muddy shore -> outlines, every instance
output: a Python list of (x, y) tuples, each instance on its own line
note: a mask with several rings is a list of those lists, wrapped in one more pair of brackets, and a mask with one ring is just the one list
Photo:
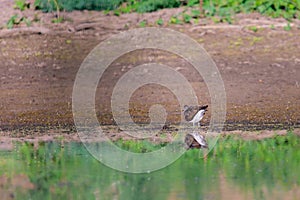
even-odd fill
[[(179, 9), (168, 9), (154, 13), (142, 14), (127, 14), (120, 17), (94, 12), (81, 12), (65, 13), (66, 17), (73, 19), (61, 24), (50, 24), (51, 14), (39, 14), (44, 20), (44, 25), (38, 24), (27, 30), (21, 27), (11, 31), (4, 28), (0, 29), (0, 75), (0, 127), (3, 136), (14, 130), (26, 130), (23, 135), (42, 133), (54, 128), (63, 129), (69, 132), (75, 132), (72, 111), (72, 90), (76, 74), (82, 62), (91, 50), (102, 41), (117, 33), (138, 27), (136, 23), (146, 18), (156, 19), (161, 16), (168, 17)], [(288, 129), (300, 127), (300, 46), (300, 23), (296, 21), (292, 23), (292, 29), (287, 31), (282, 28), (287, 22), (282, 19), (271, 19), (255, 14), (250, 15), (238, 15), (232, 25), (224, 24), (215, 24), (208, 20), (203, 20), (203, 24), (164, 25), (164, 27), (179, 31), (191, 37), (203, 46), (215, 62), (221, 74), (225, 86), (227, 101), (227, 115), (224, 130), (237, 130)], [(199, 103), (210, 104), (210, 97), (205, 84), (202, 79), (194, 75), (192, 67), (185, 63), (182, 59), (170, 56), (164, 52), (154, 51), (142, 51), (127, 55), (115, 61), (106, 72), (105, 77), (100, 81), (96, 97), (96, 102), (100, 102), (96, 107), (100, 124), (105, 125), (110, 125), (114, 123), (110, 107), (110, 99), (114, 84), (130, 67), (147, 62), (151, 59), (171, 66), (179, 70), (189, 81), (194, 88), (199, 99)], [(161, 102), (165, 105), (168, 113), (167, 124), (176, 124), (180, 117), (180, 108), (171, 93), (163, 88), (150, 87), (137, 90), (131, 100), (131, 113), (137, 123), (145, 123), (149, 122), (148, 109), (151, 105)], [(209, 113), (202, 124), (208, 125), (210, 117)], [(50, 32), (35, 32), (36, 28), (42, 28)], [(258, 31), (251, 31), (248, 27), (255, 25)], [(80, 25), (87, 28), (79, 29)]]

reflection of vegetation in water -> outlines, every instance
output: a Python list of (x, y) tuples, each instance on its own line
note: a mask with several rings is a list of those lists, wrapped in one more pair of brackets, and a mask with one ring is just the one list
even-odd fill
[[(267, 139), (258, 141), (252, 141), (234, 140), (230, 137), (223, 142), (224, 145), (217, 145), (215, 152), (217, 152), (215, 157), (220, 163), (226, 175), (230, 178), (231, 182), (240, 186), (245, 190), (252, 190), (256, 196), (257, 195), (261, 194), (262, 186), (265, 186), (270, 192), (276, 186), (285, 189), (290, 189), (290, 186), (299, 185), (300, 181), (300, 175), (299, 171), (300, 161), (300, 141), (298, 137), (290, 133), (286, 136), (277, 136), (271, 139)], [(256, 198), (261, 198), (260, 196)]]
[[(203, 159), (200, 152), (195, 149), (187, 152), (173, 164), (161, 170), (147, 174), (133, 174), (121, 173), (104, 166), (88, 154), (83, 145), (76, 143), (65, 144), (63, 149), (57, 142), (40, 143), (38, 148), (30, 143), (17, 143), (15, 151), (8, 153), (2, 151), (0, 161), (0, 176), (6, 176), (13, 177), (18, 174), (26, 174), (36, 188), (14, 195), (18, 199), (92, 199), (96, 198), (101, 199), (167, 199), (171, 197), (175, 199), (200, 199), (208, 197), (220, 198), (221, 188), (220, 177), (224, 176), (228, 184), (237, 188), (243, 193), (250, 193), (257, 199), (268, 198), (276, 188), (281, 188), (283, 194), (295, 186), (299, 186), (300, 180), (299, 168), (300, 164), (300, 139), (291, 133), (286, 136), (277, 136), (271, 139), (256, 141), (247, 141), (229, 136), (221, 139), (207, 158)], [(129, 142), (119, 141), (117, 146), (136, 152), (140, 151), (144, 152), (154, 150), (160, 146), (147, 143)]]
[(147, 140), (134, 141), (126, 140), (119, 140), (114, 143), (114, 144), (119, 147), (127, 151), (129, 151), (137, 153), (144, 153), (154, 151), (159, 149), (167, 145), (167, 143), (163, 143), (157, 144), (152, 143)]

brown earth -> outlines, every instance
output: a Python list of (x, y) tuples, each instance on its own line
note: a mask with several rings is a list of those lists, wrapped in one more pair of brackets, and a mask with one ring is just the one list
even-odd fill
[[(38, 134), (50, 128), (66, 129), (66, 132), (73, 131), (72, 98), (72, 90), (76, 74), (83, 60), (94, 47), (102, 41), (117, 33), (138, 27), (139, 22), (147, 19), (148, 26), (157, 26), (154, 21), (162, 17), (166, 23), (172, 15), (180, 13), (183, 9), (168, 9), (146, 14), (125, 14), (118, 17), (111, 14), (106, 15), (102, 12), (86, 11), (81, 12), (61, 13), (67, 20), (63, 23), (55, 24), (50, 22), (56, 15), (52, 13), (45, 14), (39, 11), (27, 10), (21, 13), (13, 9), (11, 1), (3, 1), (4, 11), (0, 14), (0, 21), (2, 25), (15, 13), (32, 17), (37, 16), (39, 20), (30, 27), (21, 24), (10, 31), (3, 26), (0, 30), (0, 90), (0, 127), (2, 131), (25, 129), (36, 130), (33, 132), (19, 131), (11, 136), (16, 135)], [(236, 16), (232, 25), (224, 24), (216, 24), (208, 19), (202, 19), (199, 24), (187, 24), (177, 25), (167, 24), (163, 26), (186, 34), (197, 41), (204, 47), (215, 62), (224, 81), (227, 98), (227, 113), (225, 130), (282, 129), (286, 129), (300, 127), (300, 24), (298, 20), (291, 23), (291, 31), (283, 30), (287, 23), (284, 19), (271, 19), (255, 14), (247, 15), (241, 14)], [(187, 78), (194, 88), (201, 104), (210, 104), (210, 97), (204, 82), (184, 60), (164, 52), (152, 50), (134, 52), (130, 55), (125, 55), (114, 62), (105, 73), (104, 78), (100, 81), (96, 99), (100, 103), (96, 105), (99, 120), (101, 124), (113, 124), (110, 106), (110, 98), (114, 84), (127, 71), (134, 66), (151, 61), (158, 61), (175, 68)], [(144, 123), (149, 122), (148, 113), (148, 107), (155, 103), (161, 103), (166, 106), (169, 124), (177, 123), (180, 116), (180, 108), (176, 99), (169, 91), (161, 87), (151, 85), (138, 89), (134, 94), (130, 102), (132, 118), (137, 122)], [(208, 125), (210, 112), (204, 120), (204, 125)], [(255, 26), (258, 30), (252, 31), (250, 26)]]

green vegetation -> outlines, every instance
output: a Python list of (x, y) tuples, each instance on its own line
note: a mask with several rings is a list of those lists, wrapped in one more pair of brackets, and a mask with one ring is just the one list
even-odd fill
[[(236, 136), (228, 136), (220, 139), (215, 147), (204, 160), (200, 155), (201, 151), (196, 149), (187, 151), (181, 158), (171, 165), (161, 170), (148, 174), (131, 174), (118, 172), (103, 165), (92, 157), (80, 143), (64, 143), (63, 147), (60, 142), (40, 142), (38, 148), (30, 143), (16, 143), (13, 152), (0, 151), (0, 177), (8, 177), (2, 188), (1, 192), (10, 192), (13, 187), (9, 186), (15, 176), (19, 174), (26, 175), (35, 187), (29, 190), (14, 190), (15, 199), (96, 199), (104, 196), (112, 200), (117, 194), (119, 199), (166, 199), (172, 194), (184, 194), (186, 199), (195, 199), (212, 195), (222, 187), (232, 188), (236, 191), (244, 192), (244, 195), (253, 195), (248, 199), (270, 199), (269, 195), (276, 191), (276, 198), (283, 199), (284, 195), (289, 194), (291, 188), (300, 188), (300, 138), (290, 132), (285, 136), (274, 136), (273, 138), (255, 141), (241, 139)], [(115, 143), (121, 148), (135, 152), (150, 152), (166, 144), (155, 144), (145, 141), (124, 141), (120, 140)], [(225, 183), (221, 177), (226, 177)]]
[[(201, 5), (199, 5), (199, 0), (117, 0), (35, 0), (34, 4), (32, 5), (25, 0), (15, 0), (15, 8), (23, 11), (33, 6), (35, 9), (39, 9), (45, 12), (56, 12), (56, 17), (51, 21), (54, 23), (60, 23), (64, 21), (64, 18), (60, 16), (60, 11), (85, 10), (103, 10), (107, 15), (111, 9), (114, 15), (119, 16), (123, 13), (137, 12), (140, 13), (151, 12), (166, 8), (175, 8), (183, 5), (190, 8), (171, 17), (169, 24), (195, 23), (197, 24), (202, 17), (209, 17), (216, 23), (223, 22), (232, 23), (234, 14), (239, 13), (245, 13), (258, 12), (264, 15), (275, 17), (283, 17), (289, 21), (296, 18), (300, 19), (300, 0), (291, 0), (287, 1), (283, 0), (228, 0), (201, 0)], [(12, 16), (10, 20), (6, 23), (8, 28), (12, 28), (16, 25), (25, 22), (29, 27), (31, 23), (26, 16), (22, 16), (18, 20), (16, 16)], [(159, 18), (155, 23), (160, 26), (165, 23)], [(148, 23), (143, 21), (138, 25), (141, 27), (145, 27)], [(291, 26), (288, 24), (283, 30), (290, 30)], [(250, 27), (254, 33), (258, 30), (254, 27)]]
[(139, 25), (141, 27), (145, 27), (147, 24), (147, 22), (148, 21), (144, 20), (140, 22)]
[(257, 32), (258, 30), (257, 26), (249, 26), (248, 29), (254, 32)]
[[(288, 20), (295, 18), (300, 18), (300, 0), (288, 0), (290, 1), (282, 0), (203, 0), (203, 5), (199, 6), (199, 0), (188, 0), (184, 1), (176, 0), (87, 0), (35, 0), (35, 7), (46, 12), (56, 11), (56, 9), (70, 11), (75, 10), (118, 10), (118, 13), (140, 12), (138, 13), (151, 12), (165, 8), (172, 8), (182, 6), (185, 2), (188, 7), (196, 8), (190, 16), (184, 15), (184, 21), (189, 23), (191, 17), (195, 17), (195, 12), (197, 17), (199, 17), (203, 15), (208, 17), (219, 16), (221, 21), (231, 22), (233, 14), (240, 13), (258, 12), (265, 15), (273, 17), (283, 17)], [(25, 2), (23, 0), (18, 0), (18, 2)], [(22, 3), (20, 3), (20, 7), (24, 7)]]
[(16, 9), (20, 9), (21, 11), (25, 11), (24, 10), (29, 8), (30, 7), (30, 3), (26, 2), (26, 0), (15, 0), (15, 3), (14, 8)]
[(156, 22), (156, 24), (160, 26), (164, 25), (164, 22), (162, 18), (159, 18)]
[(53, 23), (62, 23), (65, 19), (64, 18), (59, 16), (59, 17), (54, 18), (50, 21)]
[(184, 22), (186, 23), (190, 23), (192, 19), (192, 16), (188, 14), (184, 13), (183, 16)]
[(132, 2), (131, 4), (133, 9), (132, 10), (140, 13), (151, 12), (161, 9), (166, 8), (170, 8), (179, 7), (180, 5), (180, 0), (149, 0), (139, 1), (135, 0), (137, 1), (130, 1)]
[(18, 24), (24, 23), (28, 26), (32, 25), (31, 24), (31, 20), (30, 20), (26, 17), (20, 17), (16, 14), (17, 15), (14, 15), (7, 21), (6, 26), (8, 29), (12, 29), (15, 25), (20, 25)]
[[(299, 137), (289, 132), (287, 136), (276, 136), (270, 139), (255, 141), (246, 141), (239, 139), (235, 140), (233, 137), (228, 137), (223, 140), (221, 145), (217, 145), (214, 153), (215, 155), (215, 159), (220, 161), (224, 165), (227, 176), (236, 177), (234, 180), (237, 184), (245, 188), (245, 189), (250, 186), (256, 191), (261, 190), (260, 185), (264, 184), (268, 186), (272, 180), (276, 181), (281, 180), (280, 184), (285, 187), (289, 185), (300, 184), (300, 174), (298, 173), (300, 161), (300, 141)], [(236, 167), (232, 167), (233, 163), (238, 165)]]
[(129, 151), (137, 153), (144, 153), (154, 151), (159, 149), (162, 147), (166, 146), (166, 143), (158, 144), (154, 144), (146, 140), (144, 141), (132, 141), (128, 140), (126, 141), (120, 140), (116, 142), (115, 141), (115, 145), (127, 151)]
[(280, 0), (231, 0), (227, 1), (223, 0), (212, 0), (210, 1), (204, 1), (204, 9), (208, 15), (216, 15), (224, 17), (229, 17), (233, 14), (242, 12), (245, 13), (254, 12), (258, 12), (265, 15), (273, 17), (283, 17), (287, 19), (298, 18), (300, 17), (300, 1), (292, 0), (290, 1)]
[(60, 10), (72, 11), (73, 10), (112, 10), (118, 8), (122, 3), (126, 3), (126, 7), (120, 7), (121, 12), (126, 13), (135, 11), (140, 13), (149, 12), (155, 11), (164, 8), (180, 7), (180, 0), (145, 0), (141, 1), (137, 0), (84, 0), (35, 0), (35, 6), (39, 9), (43, 10), (45, 12), (50, 12), (55, 11), (58, 6)]
[(285, 32), (286, 31), (290, 31), (291, 29), (290, 23), (289, 23), (285, 26), (284, 27)]
[(62, 10), (68, 11), (77, 10), (110, 10), (115, 9), (121, 4), (123, 0), (35, 0), (34, 4), (37, 9), (41, 9), (45, 12), (50, 12), (57, 11), (57, 9)]
[[(6, 26), (8, 29), (12, 29), (13, 28), (17, 25), (25, 23), (27, 26), (30, 26), (32, 22), (28, 17), (22, 14), (19, 16), (18, 14), (14, 14), (16, 15), (11, 16), (9, 20), (6, 22)], [(30, 3), (29, 3), (25, 0), (15, 0), (14, 9), (18, 9), (22, 11), (23, 11), (30, 8)], [(33, 20), (37, 20), (36, 18)]]
[(182, 20), (181, 20), (176, 16), (172, 16), (169, 22), (169, 23), (174, 24), (182, 24)]

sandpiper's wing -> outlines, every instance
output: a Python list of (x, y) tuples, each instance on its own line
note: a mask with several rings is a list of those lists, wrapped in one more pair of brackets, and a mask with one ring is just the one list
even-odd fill
[(187, 149), (191, 148), (194, 141), (194, 137), (190, 134), (187, 134), (185, 138), (185, 144)]
[(204, 137), (205, 136), (203, 136), (196, 132), (195, 132), (191, 133), (191, 134), (196, 141), (200, 144), (202, 148), (208, 148), (208, 145)]
[(197, 114), (198, 110), (197, 106), (185, 106), (184, 109), (184, 114), (183, 112), (186, 121), (191, 121), (196, 114)]
[(197, 113), (201, 110), (202, 110), (206, 111), (208, 107), (208, 105), (202, 106), (189, 106), (185, 105), (184, 108), (184, 116), (186, 121), (191, 121)]

